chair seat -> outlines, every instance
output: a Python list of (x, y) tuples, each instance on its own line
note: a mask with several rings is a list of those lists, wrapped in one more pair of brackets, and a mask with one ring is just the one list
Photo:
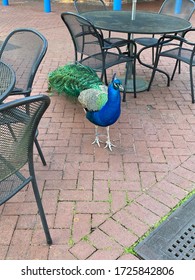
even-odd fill
[(129, 41), (124, 39), (124, 40), (121, 38), (111, 37), (109, 38), (104, 38), (104, 43), (105, 47), (109, 47), (109, 48), (117, 46), (118, 47), (127, 46), (128, 42)]
[(10, 94), (14, 95), (12, 94), (18, 94), (19, 93), (23, 94), (24, 90), (25, 89), (14, 87), (13, 91), (9, 94), (12, 95)]
[[(1, 182), (0, 201), (0, 205), (1, 205), (10, 198), (23, 188), (25, 185), (31, 181), (31, 177), (27, 178), (24, 177), (20, 172), (14, 173), (15, 172), (10, 170), (10, 169), (7, 164), (4, 170), (3, 168), (3, 172), (2, 175), (4, 176), (0, 176), (1, 178)], [(13, 170), (14, 170), (15, 166), (13, 166)], [(17, 165), (17, 169), (19, 169), (18, 167)], [(1, 158), (0, 161), (1, 163)]]
[[(192, 52), (190, 49), (177, 47), (170, 50), (167, 50), (160, 53), (160, 56), (170, 57), (171, 58), (178, 59), (183, 62), (189, 64), (191, 64), (191, 60)], [(195, 56), (193, 59), (192, 65), (195, 66)]]
[[(128, 61), (135, 59), (126, 55), (122, 55), (121, 53), (120, 57), (118, 53), (108, 52), (106, 54), (106, 63), (105, 67), (106, 69), (111, 67), (117, 64), (121, 63), (130, 62)], [(78, 61), (81, 63), (86, 66), (88, 66), (92, 68), (96, 71), (102, 71), (102, 54), (100, 53), (89, 57), (85, 58), (81, 61)]]
[(151, 47), (156, 45), (158, 41), (158, 39), (156, 38), (152, 38), (144, 37), (146, 38), (142, 37), (144, 38), (139, 38), (135, 39), (135, 41), (136, 43), (147, 47), (150, 46), (151, 46)]

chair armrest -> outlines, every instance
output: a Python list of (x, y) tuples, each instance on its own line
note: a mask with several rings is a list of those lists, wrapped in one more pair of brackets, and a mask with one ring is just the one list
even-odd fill
[(190, 32), (194, 32), (195, 30), (195, 28), (190, 28), (192, 29), (189, 29), (183, 32), (183, 37), (187, 36), (185, 35), (188, 34)]
[(190, 28), (192, 29), (186, 30), (186, 31), (182, 33), (182, 36), (176, 35), (165, 35), (160, 38), (159, 39), (159, 40), (163, 37), (168, 39), (169, 38), (173, 40), (174, 39), (185, 43), (191, 45), (195, 45), (195, 40), (194, 42), (187, 39), (186, 40), (186, 35), (187, 35), (192, 32), (195, 32), (195, 28)]
[[(165, 35), (161, 37), (160, 37), (158, 41), (158, 44), (156, 45), (167, 44), (174, 40), (178, 41), (182, 44), (181, 45), (184, 43), (192, 46), (195, 46), (195, 42), (192, 42), (186, 39), (185, 37), (177, 35)], [(188, 30), (188, 32), (190, 31), (192, 30)], [(186, 36), (187, 31), (185, 34)], [(195, 29), (194, 30), (195, 32)]]

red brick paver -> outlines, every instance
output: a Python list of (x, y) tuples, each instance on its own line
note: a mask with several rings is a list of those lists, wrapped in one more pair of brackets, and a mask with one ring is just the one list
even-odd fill
[[(82, 259), (115, 259), (126, 260), (137, 259), (132, 255), (127, 253), (126, 249), (132, 245), (194, 188), (195, 171), (195, 105), (191, 104), (191, 98), (189, 92), (189, 74), (186, 66), (182, 65), (182, 75), (176, 74), (170, 86), (166, 87), (165, 76), (157, 74), (150, 91), (140, 92), (135, 100), (131, 94), (127, 94), (127, 102), (122, 104), (122, 113), (118, 122), (111, 127), (111, 137), (118, 146), (111, 151), (91, 145), (94, 137), (94, 127), (86, 120), (82, 109), (77, 103), (73, 103), (61, 96), (54, 94), (51, 98), (51, 104), (44, 116), (39, 127), (39, 140), (47, 161), (47, 166), (43, 166), (35, 148), (35, 169), (49, 226), (53, 240), (53, 246), (46, 245), (45, 239), (31, 187), (27, 187), (4, 205), (0, 207), (0, 259), (62, 259), (67, 260)], [(18, 27), (33, 27), (40, 31), (48, 40), (49, 46), (48, 51), (38, 71), (34, 85), (33, 94), (47, 93), (47, 76), (49, 72), (74, 59), (73, 46), (69, 35), (60, 17), (61, 11), (74, 11), (73, 5), (61, 3), (52, 2), (52, 12), (48, 14), (43, 12), (43, 3), (38, 1), (20, 2), (10, 0), (10, 6), (6, 7), (0, 6), (0, 40), (4, 39), (11, 30)], [(138, 8), (157, 11), (162, 1), (157, 1), (137, 3)], [(137, 64), (137, 73), (149, 79), (151, 72)], [(164, 59), (160, 64), (170, 72), (172, 68), (172, 62)], [(116, 70), (119, 76), (124, 70), (122, 65)], [(150, 60), (149, 53), (145, 53), (145, 60)], [(110, 78), (115, 69), (108, 72)], [(195, 23), (194, 15), (191, 23)], [(131, 8), (125, 5), (126, 10)]]

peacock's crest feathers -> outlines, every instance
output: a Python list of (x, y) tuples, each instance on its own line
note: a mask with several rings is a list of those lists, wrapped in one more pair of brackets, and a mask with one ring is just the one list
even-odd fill
[(88, 109), (90, 111), (97, 111), (101, 109), (104, 106), (108, 99), (108, 87), (104, 85), (100, 85), (98, 89), (97, 88), (93, 88), (87, 89), (81, 92), (78, 98), (78, 100), (82, 105), (83, 107)]
[(100, 85), (104, 84), (102, 82), (94, 70), (91, 68), (78, 63), (74, 64), (75, 63), (70, 63), (63, 66), (62, 66), (53, 71), (49, 73), (48, 80), (49, 89), (57, 92), (59, 95), (62, 94), (72, 97), (78, 97), (81, 91), (91, 88), (95, 88), (98, 89)]

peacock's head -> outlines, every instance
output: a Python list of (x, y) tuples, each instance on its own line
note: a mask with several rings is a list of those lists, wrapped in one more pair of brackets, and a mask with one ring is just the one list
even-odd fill
[(117, 80), (116, 73), (113, 75), (112, 82), (114, 89), (119, 89), (119, 91), (123, 91), (124, 89), (120, 80), (118, 78)]

